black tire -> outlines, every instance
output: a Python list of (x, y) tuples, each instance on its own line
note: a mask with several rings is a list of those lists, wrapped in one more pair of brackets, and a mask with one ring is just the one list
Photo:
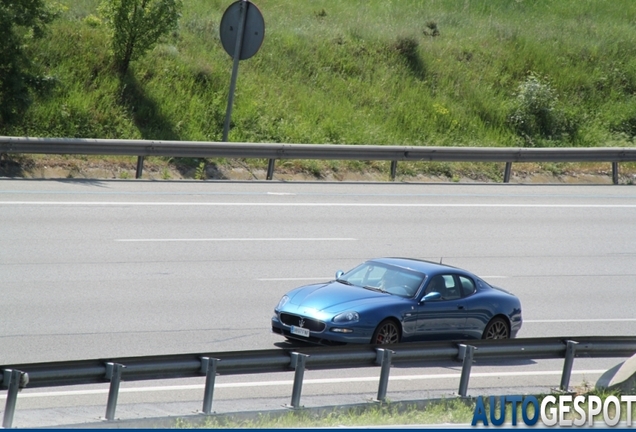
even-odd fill
[(392, 319), (388, 319), (381, 322), (376, 329), (373, 334), (371, 341), (372, 344), (392, 344), (400, 342), (400, 330), (398, 325)]
[(510, 339), (510, 329), (507, 321), (500, 317), (495, 317), (490, 321), (486, 327), (482, 336), (482, 339)]

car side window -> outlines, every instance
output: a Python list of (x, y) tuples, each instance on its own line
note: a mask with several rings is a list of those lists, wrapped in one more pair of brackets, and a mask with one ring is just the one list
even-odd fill
[(458, 287), (456, 283), (456, 279), (451, 275), (445, 275), (443, 276), (445, 283), (445, 290), (442, 294), (443, 299), (448, 300), (453, 300), (461, 298), (462, 294), (461, 295), (460, 287)]
[(475, 285), (473, 281), (471, 279), (464, 276), (459, 276), (459, 278), (462, 290), (463, 296), (466, 297), (474, 293), (476, 289), (475, 290)]
[(453, 275), (440, 275), (433, 277), (427, 286), (426, 290), (426, 294), (433, 292), (438, 292), (442, 295), (441, 300), (452, 300), (461, 298), (461, 292), (459, 288)]

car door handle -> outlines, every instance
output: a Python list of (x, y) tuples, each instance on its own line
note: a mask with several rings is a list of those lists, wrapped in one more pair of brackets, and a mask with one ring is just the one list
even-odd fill
[(456, 307), (460, 310), (463, 310), (464, 309), (464, 305), (459, 305)]

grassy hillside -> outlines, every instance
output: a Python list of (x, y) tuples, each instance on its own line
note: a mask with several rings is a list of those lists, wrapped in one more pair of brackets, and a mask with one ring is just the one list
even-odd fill
[[(636, 133), (636, 3), (632, 0), (350, 0), (254, 0), (266, 19), (265, 42), (256, 56), (240, 64), (230, 141), (257, 142), (483, 146), (633, 146)], [(70, 137), (128, 138), (221, 141), (232, 62), (221, 46), (218, 29), (221, 17), (231, 0), (186, 0), (178, 31), (142, 59), (133, 63), (128, 77), (121, 82), (112, 69), (106, 30), (97, 13), (98, 0), (62, 0), (62, 14), (50, 27), (50, 36), (28, 47), (46, 74), (54, 78), (55, 86), (49, 93), (38, 96), (27, 114), (16, 123), (0, 126), (0, 135)]]

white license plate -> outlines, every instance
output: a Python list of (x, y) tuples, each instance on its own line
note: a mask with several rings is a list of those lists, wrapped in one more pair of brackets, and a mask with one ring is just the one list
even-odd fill
[(309, 337), (310, 335), (310, 331), (309, 329), (293, 326), (291, 326), (291, 333), (297, 335), (299, 335), (305, 337)]

